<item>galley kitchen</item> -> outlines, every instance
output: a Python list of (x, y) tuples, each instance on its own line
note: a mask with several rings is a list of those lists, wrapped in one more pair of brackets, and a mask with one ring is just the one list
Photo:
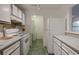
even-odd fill
[(0, 55), (78, 55), (79, 53), (79, 10), (78, 12), (79, 8), (79, 4), (0, 4)]

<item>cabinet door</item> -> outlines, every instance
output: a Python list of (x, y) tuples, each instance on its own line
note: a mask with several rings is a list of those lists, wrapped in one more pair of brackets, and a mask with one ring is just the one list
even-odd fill
[(12, 13), (13, 15), (18, 17), (18, 10), (16, 6), (14, 5), (12, 5)]
[(24, 42), (23, 40), (23, 55), (27, 55), (28, 51), (29, 51), (30, 45), (29, 38), (23, 38)]
[(23, 12), (22, 17), (22, 24), (25, 25), (25, 14)]
[(10, 22), (10, 18), (11, 12), (10, 5), (8, 4), (0, 4), (0, 19), (1, 21)]
[(30, 42), (29, 43), (31, 47), (32, 45), (32, 36), (30, 35), (29, 40)]
[(22, 21), (22, 12), (18, 7), (18, 16)]
[(63, 49), (62, 51), (62, 55), (68, 55)]
[(16, 49), (11, 55), (20, 55), (20, 47)]
[(62, 43), (62, 48), (70, 55), (79, 55), (69, 47), (67, 45), (63, 44)]
[(54, 41), (54, 54), (57, 55), (61, 55), (61, 49)]
[[(10, 54), (15, 50), (16, 50), (17, 47), (19, 47), (20, 43), (19, 41), (9, 47), (7, 49), (3, 50), (3, 54), (5, 55), (9, 55)], [(19, 51), (20, 51), (20, 50), (19, 49)]]

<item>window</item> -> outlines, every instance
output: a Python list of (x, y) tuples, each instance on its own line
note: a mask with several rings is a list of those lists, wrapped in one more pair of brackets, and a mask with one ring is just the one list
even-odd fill
[(75, 32), (79, 32), (79, 18), (77, 21), (75, 18), (72, 24), (72, 30)]
[(79, 32), (79, 4), (78, 4), (73, 7), (72, 8), (72, 17), (73, 15), (72, 20), (72, 31), (75, 32)]

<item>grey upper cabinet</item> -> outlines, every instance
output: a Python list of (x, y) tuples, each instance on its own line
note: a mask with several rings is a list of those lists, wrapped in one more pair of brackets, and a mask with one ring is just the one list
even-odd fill
[(18, 16), (22, 21), (22, 12), (19, 8), (18, 11)]
[(22, 24), (23, 25), (25, 25), (25, 21), (26, 23), (25, 18), (25, 14), (23, 12), (22, 17), (22, 21), (23, 19)]
[(18, 8), (14, 5), (13, 4), (11, 8), (12, 12), (11, 10), (12, 14), (13, 15), (17, 17), (18, 17)]
[(22, 10), (15, 5), (11, 5), (11, 20), (15, 20), (19, 22), (23, 23), (23, 18), (24, 20), (23, 15), (23, 14)]
[(0, 22), (3, 21), (1, 22), (6, 22), (10, 23), (10, 21), (11, 9), (9, 4), (0, 4)]
[(11, 20), (18, 21), (18, 22), (22, 22), (19, 17), (19, 14), (17, 6), (13, 5), (11, 5)]

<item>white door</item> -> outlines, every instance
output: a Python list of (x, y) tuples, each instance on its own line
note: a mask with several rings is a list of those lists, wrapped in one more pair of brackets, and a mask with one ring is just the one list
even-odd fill
[(33, 40), (36, 40), (36, 37), (35, 26), (34, 20), (32, 20), (31, 24), (32, 22), (32, 36)]
[(34, 40), (37, 39), (43, 39), (43, 16), (35, 15), (33, 16), (32, 17), (32, 31), (34, 39)]

